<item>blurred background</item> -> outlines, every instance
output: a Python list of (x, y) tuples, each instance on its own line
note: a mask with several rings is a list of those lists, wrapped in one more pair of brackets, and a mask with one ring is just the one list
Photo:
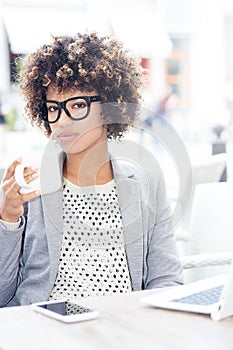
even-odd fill
[(0, 107), (1, 111), (0, 124), (0, 158), (2, 163), (7, 162), (19, 155), (30, 150), (39, 151), (46, 140), (41, 134), (31, 130), (24, 118), (23, 102), (14, 83), (15, 59), (19, 56), (23, 56), (45, 43), (50, 41), (51, 35), (64, 34), (74, 34), (78, 31), (85, 32), (97, 31), (101, 34), (114, 34), (124, 42), (125, 46), (141, 58), (141, 65), (149, 70), (147, 82), (143, 92), (145, 105), (152, 112), (142, 116), (146, 125), (152, 128), (166, 120), (172, 125), (182, 140), (193, 162), (214, 153), (227, 152), (229, 167), (227, 175), (229, 180), (232, 174), (230, 161), (231, 157), (233, 101), (233, 0), (98, 0), (0, 0)]

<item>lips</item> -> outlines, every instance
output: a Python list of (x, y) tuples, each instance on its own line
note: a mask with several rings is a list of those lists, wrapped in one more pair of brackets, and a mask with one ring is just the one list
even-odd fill
[(67, 132), (62, 132), (59, 134), (57, 136), (58, 141), (62, 142), (63, 143), (67, 143), (67, 142), (69, 143), (77, 139), (79, 135), (79, 134), (71, 132), (65, 131)]

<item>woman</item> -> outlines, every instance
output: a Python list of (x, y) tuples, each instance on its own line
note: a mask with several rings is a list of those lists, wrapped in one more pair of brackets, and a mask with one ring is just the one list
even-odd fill
[[(20, 86), (26, 101), (26, 112), (32, 123), (42, 128), (51, 141), (45, 151), (40, 171), (42, 196), (38, 190), (27, 194), (22, 194), (14, 176), (15, 168), (23, 159), (18, 159), (10, 165), (3, 179), (0, 230), (1, 251), (0, 306), (23, 305), (50, 299), (65, 298), (69, 300), (94, 295), (104, 295), (158, 287), (171, 286), (182, 282), (182, 271), (177, 252), (173, 235), (169, 230), (170, 210), (166, 197), (163, 180), (160, 172), (156, 171), (150, 176), (133, 162), (117, 159), (109, 154), (108, 139), (119, 139), (135, 122), (139, 112), (140, 90), (142, 79), (142, 73), (137, 60), (124, 51), (120, 42), (110, 37), (99, 37), (95, 34), (55, 37), (50, 45), (45, 45), (24, 59), (21, 65)], [(30, 182), (38, 176), (38, 169), (32, 166), (26, 168), (24, 174), (26, 182)], [(43, 185), (48, 189), (43, 192)], [(54, 180), (57, 184), (54, 189)]]

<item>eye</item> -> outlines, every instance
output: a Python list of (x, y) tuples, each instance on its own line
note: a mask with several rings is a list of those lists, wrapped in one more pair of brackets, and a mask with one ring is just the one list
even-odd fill
[(56, 105), (47, 105), (47, 109), (49, 113), (52, 113), (57, 111), (58, 110), (58, 106)]
[(73, 103), (72, 108), (75, 109), (82, 109), (86, 108), (86, 101), (81, 101), (83, 100), (79, 101), (75, 101), (77, 102)]

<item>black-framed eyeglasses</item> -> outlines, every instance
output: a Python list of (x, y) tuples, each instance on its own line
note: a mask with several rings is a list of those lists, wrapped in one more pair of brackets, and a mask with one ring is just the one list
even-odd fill
[(78, 96), (67, 99), (63, 101), (47, 100), (43, 101), (40, 107), (39, 115), (45, 122), (50, 123), (54, 123), (58, 121), (60, 117), (62, 108), (69, 118), (73, 120), (78, 121), (84, 119), (89, 115), (91, 103), (93, 102), (102, 101), (99, 95), (95, 96)]

